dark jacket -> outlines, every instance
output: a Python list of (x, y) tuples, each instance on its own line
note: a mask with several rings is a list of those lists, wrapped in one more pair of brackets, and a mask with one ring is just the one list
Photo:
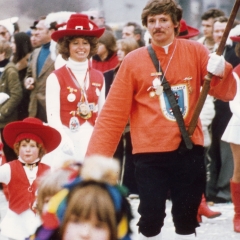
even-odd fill
[(10, 98), (0, 105), (0, 128), (2, 128), (7, 124), (18, 119), (17, 107), (19, 104), (22, 98), (22, 89), (21, 84), (19, 80), (18, 70), (14, 64), (10, 62), (6, 65), (4, 70), (0, 78), (0, 92), (4, 92), (10, 96)]

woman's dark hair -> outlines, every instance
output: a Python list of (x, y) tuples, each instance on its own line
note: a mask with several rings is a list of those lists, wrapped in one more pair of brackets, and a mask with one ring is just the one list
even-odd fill
[(66, 36), (60, 39), (59, 38), (58, 45), (58, 52), (62, 55), (63, 59), (68, 60), (68, 59), (70, 55), (69, 46), (70, 42), (76, 38), (82, 38), (88, 41), (90, 45), (90, 52), (88, 58), (90, 58), (94, 55), (95, 55), (97, 51), (98, 40), (99, 39), (95, 37), (83, 36)]
[(102, 43), (106, 48), (108, 52), (109, 57), (110, 56), (114, 53), (116, 52), (117, 48), (116, 43), (116, 39), (112, 31), (106, 30), (105, 30), (103, 34), (99, 39), (99, 43)]
[(16, 50), (14, 54), (13, 55), (13, 63), (17, 64), (16, 63), (18, 62), (27, 55), (27, 54), (32, 52), (32, 47), (29, 35), (28, 35), (24, 32), (20, 32), (13, 35), (16, 47)]
[[(165, 14), (170, 15), (171, 18), (173, 23), (176, 24), (181, 21), (182, 15), (182, 8), (173, 0), (151, 0), (149, 1), (148, 1), (142, 12), (141, 17), (143, 26), (146, 26), (147, 28), (147, 22), (148, 16), (153, 15), (153, 16), (159, 14)], [(178, 28), (175, 28), (175, 35), (178, 35), (180, 26), (180, 23)]]

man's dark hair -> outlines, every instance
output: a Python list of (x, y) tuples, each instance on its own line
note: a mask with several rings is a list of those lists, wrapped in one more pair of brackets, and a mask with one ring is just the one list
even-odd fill
[(218, 17), (214, 19), (214, 23), (217, 22), (223, 23), (228, 22), (228, 17), (224, 16), (219, 16), (221, 17)]
[(134, 28), (133, 32), (135, 36), (136, 35), (138, 34), (140, 35), (140, 39), (138, 41), (139, 47), (141, 47), (145, 45), (143, 38), (143, 30), (142, 28), (138, 23), (134, 22), (128, 22), (123, 26), (126, 27), (133, 26)]
[(36, 25), (38, 24), (39, 20), (36, 20), (34, 21), (32, 26), (30, 26), (30, 29), (36, 29)]
[(127, 22), (124, 26), (128, 27), (129, 26), (133, 26), (134, 28), (134, 32), (133, 30), (134, 34), (138, 34), (142, 35), (142, 29), (140, 25), (138, 23), (134, 22)]
[[(149, 15), (165, 14), (170, 15), (171, 18), (173, 23), (176, 24), (181, 21), (182, 15), (182, 10), (181, 6), (177, 4), (174, 0), (149, 0), (143, 10), (141, 16), (143, 26), (146, 26), (147, 28), (147, 20)], [(177, 28), (175, 28), (175, 35), (178, 35), (179, 31), (179, 27)]]
[(210, 8), (212, 9), (209, 9), (205, 12), (203, 14), (201, 18), (201, 20), (208, 20), (210, 18), (216, 18), (221, 16), (225, 16), (225, 14), (222, 10), (214, 8)]

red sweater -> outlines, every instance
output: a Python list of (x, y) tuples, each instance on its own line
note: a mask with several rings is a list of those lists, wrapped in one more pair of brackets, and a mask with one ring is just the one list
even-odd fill
[[(152, 84), (154, 77), (150, 74), (156, 72), (155, 68), (151, 60), (146, 47), (143, 47), (131, 52), (125, 57), (117, 74), (104, 106), (99, 117), (89, 144), (87, 155), (95, 154), (99, 154), (107, 156), (112, 156), (125, 126), (130, 116), (130, 126), (133, 148), (133, 153), (156, 152), (161, 152), (172, 151), (177, 149), (181, 140), (181, 135), (177, 124), (166, 99), (165, 94), (162, 94), (160, 98), (156, 97), (150, 97), (148, 89)], [(167, 55), (162, 47), (153, 46), (159, 60), (164, 73), (172, 88), (177, 93), (180, 107), (182, 111), (186, 127), (188, 127), (193, 114), (195, 106), (200, 94), (200, 89), (203, 84), (204, 77), (207, 73), (208, 51), (203, 45), (195, 41), (182, 39), (176, 39), (170, 46)], [(236, 92), (236, 83), (232, 74), (232, 68), (230, 64), (226, 63), (225, 73), (222, 79), (215, 76), (212, 79), (209, 94), (224, 101), (232, 100)], [(192, 137), (192, 141), (196, 144), (203, 145), (203, 136), (199, 119), (198, 124)], [(176, 44), (176, 50), (170, 63), (167, 70), (166, 69), (173, 52)], [(192, 91), (188, 91), (189, 83)]]
[(110, 71), (108, 70), (113, 70), (117, 67), (119, 63), (118, 58), (116, 53), (115, 53), (110, 57), (109, 57), (103, 61), (101, 61), (100, 57), (97, 55), (93, 56), (92, 63), (92, 67), (102, 72), (103, 73)]

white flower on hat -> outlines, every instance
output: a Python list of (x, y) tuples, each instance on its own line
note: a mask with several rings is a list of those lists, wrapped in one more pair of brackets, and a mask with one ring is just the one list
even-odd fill
[[(47, 15), (45, 20), (44, 23), (47, 28), (50, 28), (51, 23), (56, 22), (58, 24), (67, 23), (67, 22), (71, 15), (75, 13), (76, 12), (64, 11), (60, 11), (58, 12), (54, 12), (50, 13)], [(50, 50), (51, 54), (51, 58), (54, 62), (55, 61), (57, 57), (57, 53), (56, 42), (52, 40), (51, 39)], [(64, 28), (65, 28), (65, 26), (61, 27)]]
[(45, 26), (48, 28), (50, 28), (50, 24), (54, 22), (56, 22), (58, 24), (66, 23), (72, 14), (76, 13), (75, 12), (65, 11), (58, 11), (60, 12), (55, 12), (49, 13), (46, 17), (45, 22)]

